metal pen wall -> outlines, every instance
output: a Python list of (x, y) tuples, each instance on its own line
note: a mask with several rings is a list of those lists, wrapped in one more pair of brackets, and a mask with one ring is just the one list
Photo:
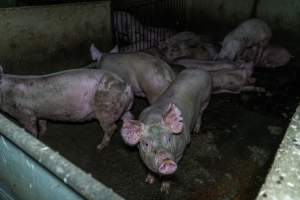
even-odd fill
[(181, 30), (185, 29), (186, 23), (186, 6), (184, 0), (132, 0), (130, 1), (126, 1), (120, 2), (116, 1), (112, 1), (113, 15), (113, 30), (116, 43), (121, 47), (131, 45), (131, 50), (126, 51), (138, 51), (152, 47), (157, 45), (159, 41), (161, 41)]

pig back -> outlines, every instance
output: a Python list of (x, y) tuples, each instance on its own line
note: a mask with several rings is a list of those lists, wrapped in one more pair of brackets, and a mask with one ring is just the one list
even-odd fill
[[(168, 86), (175, 77), (174, 73), (170, 66), (159, 58), (153, 56), (145, 53), (140, 52), (138, 53), (132, 53), (110, 54), (104, 55), (102, 60), (100, 61), (99, 66), (101, 69), (113, 72), (118, 75), (124, 80), (131, 85), (134, 92), (136, 94), (139, 96), (147, 96), (155, 94), (155, 96), (159, 96)], [(158, 97), (154, 97), (155, 99)]]
[(90, 118), (93, 114), (93, 110), (91, 104), (96, 92), (100, 88), (99, 84), (105, 80), (113, 85), (120, 85), (125, 84), (121, 79), (109, 72), (105, 72), (101, 70), (93, 69), (77, 69), (75, 70), (68, 70), (56, 73), (40, 76), (29, 76), (3, 75), (3, 80), (1, 87), (1, 95), (5, 97), (1, 103), (3, 110), (13, 115), (15, 113), (19, 112), (28, 113), (25, 115), (33, 115), (37, 117), (55, 120), (75, 121), (86, 120), (86, 117)]
[(210, 96), (212, 88), (212, 82), (211, 77), (207, 71), (196, 69), (188, 69), (181, 72), (172, 84), (170, 88), (166, 92), (166, 99), (173, 94), (175, 94), (173, 98), (174, 102), (179, 108), (183, 112), (183, 116), (186, 121), (185, 123), (191, 128), (198, 117), (201, 111), (203, 106), (206, 106)]
[(270, 28), (267, 24), (267, 23), (262, 20), (258, 19), (249, 19), (241, 24), (224, 38), (224, 43), (231, 41), (233, 39), (234, 39), (245, 42), (245, 45), (248, 46), (254, 45), (260, 43), (261, 41), (265, 41), (266, 45), (270, 39), (272, 35), (272, 32)]
[(207, 105), (211, 93), (212, 87), (212, 82), (211, 77), (208, 72), (202, 70), (196, 69), (187, 69), (179, 73), (177, 77), (168, 88), (158, 99), (153, 105), (149, 107), (141, 113), (140, 118), (143, 122), (148, 123), (153, 123), (159, 121), (170, 103), (173, 103), (181, 110), (184, 121), (185, 127), (185, 135), (190, 135), (190, 130), (193, 129), (193, 126), (199, 115), (202, 111), (202, 107)]

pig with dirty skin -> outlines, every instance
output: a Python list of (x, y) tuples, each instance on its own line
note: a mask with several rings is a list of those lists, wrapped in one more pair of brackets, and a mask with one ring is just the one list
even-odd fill
[[(211, 76), (205, 71), (194, 69), (188, 69), (181, 72), (164, 93), (149, 107), (142, 111), (138, 120), (124, 120), (121, 131), (121, 135), (125, 143), (131, 146), (137, 145), (139, 150), (140, 157), (149, 170), (162, 177), (171, 175), (175, 173), (178, 167), (178, 163), (191, 139), (191, 132), (199, 133), (200, 129), (203, 112), (209, 103), (212, 86)], [(161, 187), (161, 191), (168, 192), (170, 182), (163, 180)], [(149, 175), (146, 181), (153, 183), (154, 177)]]
[(223, 93), (230, 93), (251, 92), (265, 92), (265, 88), (254, 86), (255, 81), (256, 82), (255, 78), (252, 78), (254, 65), (253, 62), (240, 62), (242, 61), (237, 62), (223, 61), (204, 61), (193, 59), (181, 59), (174, 62), (178, 65), (182, 65), (182, 69), (177, 67), (177, 69), (184, 70), (185, 68), (192, 69), (200, 69), (209, 72), (212, 78), (213, 85), (212, 94)]
[(146, 97), (151, 105), (164, 91), (171, 83), (175, 78), (175, 74), (169, 65), (165, 62), (159, 58), (142, 52), (132, 53), (118, 53), (114, 50), (113, 52), (104, 54), (101, 52), (92, 44), (90, 48), (90, 51), (92, 59), (98, 61), (95, 65), (97, 68), (115, 73), (119, 76), (129, 84), (130, 84), (135, 95), (142, 97)]
[(242, 68), (244, 64), (242, 63), (238, 63), (227, 61), (204, 61), (196, 59), (179, 59), (175, 61), (174, 64), (184, 66), (182, 67), (188, 68), (192, 68), (204, 70), (210, 72), (218, 71), (223, 70), (233, 70), (238, 68)]
[(271, 44), (266, 47), (263, 51), (261, 56), (256, 54), (258, 53), (257, 48), (258, 47), (247, 48), (240, 57), (239, 59), (241, 60), (250, 61), (254, 61), (255, 66), (258, 67), (271, 68), (275, 68), (283, 66), (289, 63), (290, 59), (293, 57), (289, 51), (285, 48), (281, 46)]
[(187, 31), (177, 33), (177, 34), (159, 43), (158, 48), (157, 48), (161, 55), (162, 55), (163, 59), (172, 64), (176, 60), (182, 58), (189, 58), (203, 60), (209, 60), (213, 59), (216, 55), (218, 51), (217, 46), (213, 44), (212, 39), (208, 36), (204, 35), (200, 35)]
[(253, 62), (248, 62), (250, 63), (241, 63), (242, 67), (239, 67), (235, 69), (226, 69), (215, 71), (210, 72), (211, 76), (212, 76), (213, 88), (212, 92), (213, 94), (224, 93), (230, 93), (237, 94), (243, 92), (266, 92), (265, 88), (261, 87), (255, 86), (256, 79), (252, 77), (253, 71)]
[(24, 128), (35, 136), (45, 133), (47, 126), (47, 120), (69, 122), (82, 122), (97, 119), (101, 127), (104, 131), (104, 135), (101, 142), (97, 147), (99, 151), (108, 145), (113, 133), (117, 127), (115, 123), (122, 115), (127, 115), (133, 102), (133, 93), (130, 86), (119, 77), (111, 73), (96, 69), (73, 69), (45, 75), (20, 75), (4, 74), (1, 67), (0, 80), (0, 109), (4, 112), (15, 118)]
[(247, 48), (257, 47), (257, 55), (261, 56), (264, 49), (268, 44), (272, 36), (272, 32), (270, 28), (267, 23), (259, 19), (249, 19), (240, 24), (240, 25), (228, 34), (226, 36), (222, 42), (222, 47), (219, 53), (215, 56), (215, 60), (229, 60), (233, 61), (237, 59), (243, 52)]

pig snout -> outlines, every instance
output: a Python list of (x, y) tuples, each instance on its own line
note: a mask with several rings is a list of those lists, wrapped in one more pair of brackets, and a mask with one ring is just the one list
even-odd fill
[(177, 169), (177, 165), (175, 161), (167, 159), (168, 160), (164, 160), (162, 164), (159, 166), (158, 170), (160, 174), (167, 175), (173, 174), (176, 170)]
[(155, 164), (157, 168), (159, 173), (163, 175), (169, 175), (174, 173), (177, 169), (177, 165), (175, 161), (174, 160), (172, 155), (166, 152), (159, 152), (155, 157)]

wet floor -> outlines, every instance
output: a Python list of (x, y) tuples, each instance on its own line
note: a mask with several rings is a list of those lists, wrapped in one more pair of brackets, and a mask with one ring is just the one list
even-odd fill
[[(75, 164), (125, 198), (135, 200), (177, 199), (200, 200), (251, 200), (255, 198), (268, 170), (292, 115), (300, 99), (299, 87), (300, 81), (297, 77), (300, 69), (297, 65), (300, 61), (296, 58), (287, 66), (276, 69), (257, 69), (254, 75), (257, 79), (257, 85), (266, 88), (268, 92), (261, 94), (254, 93), (226, 94), (213, 95), (210, 104), (205, 112), (200, 135), (192, 135), (192, 141), (179, 164), (179, 168), (175, 176), (171, 178), (172, 183), (169, 195), (160, 193), (160, 179), (152, 185), (148, 185), (144, 181), (148, 171), (140, 160), (136, 148), (130, 148), (124, 144), (117, 130), (110, 145), (102, 153), (97, 153), (96, 148), (102, 137), (102, 132), (97, 122), (81, 124), (69, 124), (49, 123), (48, 132), (40, 139), (45, 143)], [(140, 99), (135, 102), (134, 108), (136, 116), (147, 104), (144, 100)], [(293, 54), (300, 55), (299, 49), (294, 49)]]

